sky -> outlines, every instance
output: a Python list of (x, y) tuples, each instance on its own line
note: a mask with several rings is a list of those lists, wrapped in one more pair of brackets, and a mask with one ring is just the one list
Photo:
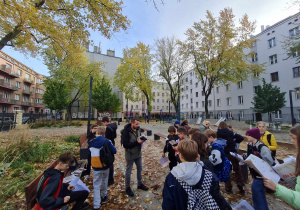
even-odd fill
[[(148, 45), (153, 49), (155, 39), (170, 36), (174, 36), (181, 40), (185, 40), (185, 33), (187, 29), (192, 27), (194, 22), (198, 22), (205, 19), (207, 9), (212, 12), (215, 17), (219, 16), (219, 11), (227, 7), (232, 8), (236, 22), (246, 13), (251, 21), (256, 21), (256, 30), (254, 34), (255, 35), (261, 32), (261, 25), (272, 25), (283, 19), (299, 12), (299, 4), (295, 5), (291, 3), (296, 0), (204, 0), (163, 0), (165, 4), (161, 4), (161, 0), (156, 0), (157, 10), (154, 6), (152, 2), (141, 0), (123, 0), (123, 14), (127, 16), (131, 22), (131, 26), (125, 31), (114, 34), (111, 39), (106, 39), (97, 32), (91, 31), (91, 39), (96, 47), (100, 45), (102, 54), (106, 54), (107, 49), (115, 50), (115, 55), (122, 58), (123, 49), (127, 47), (129, 48), (133, 47), (140, 41)], [(16, 51), (9, 47), (4, 47), (3, 51), (39, 73), (45, 75), (49, 75), (47, 67), (43, 63), (42, 59), (38, 58), (33, 58)], [(88, 49), (93, 52), (93, 45)]]

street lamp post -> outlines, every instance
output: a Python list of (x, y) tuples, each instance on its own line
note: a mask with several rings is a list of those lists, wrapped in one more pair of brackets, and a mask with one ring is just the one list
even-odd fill
[(295, 90), (289, 90), (289, 94), (290, 104), (291, 114), (292, 122), (292, 126), (293, 126), (297, 123), (294, 121), (296, 121), (294, 117), (293, 106), (292, 96), (292, 92), (295, 92)]

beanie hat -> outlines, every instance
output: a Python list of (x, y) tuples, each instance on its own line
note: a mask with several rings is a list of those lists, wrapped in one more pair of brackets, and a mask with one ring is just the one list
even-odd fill
[(246, 132), (246, 135), (250, 136), (258, 140), (260, 140), (261, 137), (260, 132), (258, 128), (254, 128), (249, 130)]
[(180, 124), (180, 122), (181, 121), (177, 120), (173, 123), (176, 124)]

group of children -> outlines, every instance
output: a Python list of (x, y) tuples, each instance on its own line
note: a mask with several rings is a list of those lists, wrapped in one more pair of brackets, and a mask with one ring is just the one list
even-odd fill
[[(233, 209), (220, 193), (219, 181), (225, 182), (225, 188), (227, 192), (232, 193), (232, 186), (230, 176), (232, 168), (235, 173), (235, 181), (240, 192), (240, 194), (244, 194), (244, 183), (238, 159), (232, 156), (229, 152), (238, 153), (238, 147), (236, 146), (244, 140), (248, 140), (247, 152), (244, 156), (245, 159), (252, 154), (264, 160), (272, 167), (275, 163), (275, 153), (277, 146), (274, 136), (269, 137), (270, 141), (263, 137), (271, 134), (265, 131), (265, 122), (258, 122), (257, 127), (247, 131), (244, 136), (240, 135), (224, 122), (219, 123), (217, 133), (210, 128), (210, 123), (206, 120), (203, 125), (202, 130), (193, 128), (188, 131), (183, 127), (178, 127), (176, 131), (175, 126), (170, 126), (168, 129), (169, 134), (163, 152), (163, 157), (168, 152), (170, 172), (166, 179), (163, 191), (163, 202), (162, 206), (164, 210), (169, 209)], [(269, 209), (264, 188), (267, 187), (274, 191), (276, 196), (285, 201), (296, 208), (300, 208), (300, 199), (295, 199), (300, 196), (300, 152), (298, 146), (300, 142), (300, 125), (289, 130), (292, 140), (298, 150), (296, 172), (297, 180), (296, 191), (289, 190), (282, 186), (274, 183), (270, 180), (261, 176), (254, 169), (250, 168), (250, 172), (253, 178), (251, 189), (254, 209), (264, 210)], [(271, 152), (270, 147), (273, 149)]]

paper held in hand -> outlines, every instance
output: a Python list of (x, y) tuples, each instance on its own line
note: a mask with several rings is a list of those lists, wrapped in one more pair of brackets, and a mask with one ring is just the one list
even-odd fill
[(168, 166), (169, 162), (170, 162), (167, 157), (162, 157), (159, 161), (160, 164), (164, 167)]
[(245, 161), (245, 163), (246, 163), (255, 170), (263, 177), (267, 178), (271, 180), (275, 183), (277, 184), (279, 182), (280, 178), (280, 177), (267, 162), (258, 157), (251, 154)]
[(294, 189), (295, 189), (297, 178), (295, 175), (296, 159), (292, 157), (293, 158), (288, 158), (284, 160), (284, 163), (273, 166), (273, 168), (279, 175), (288, 185)]
[(241, 162), (244, 163), (245, 161), (242, 156), (236, 153), (230, 152), (230, 155), (236, 158)]

